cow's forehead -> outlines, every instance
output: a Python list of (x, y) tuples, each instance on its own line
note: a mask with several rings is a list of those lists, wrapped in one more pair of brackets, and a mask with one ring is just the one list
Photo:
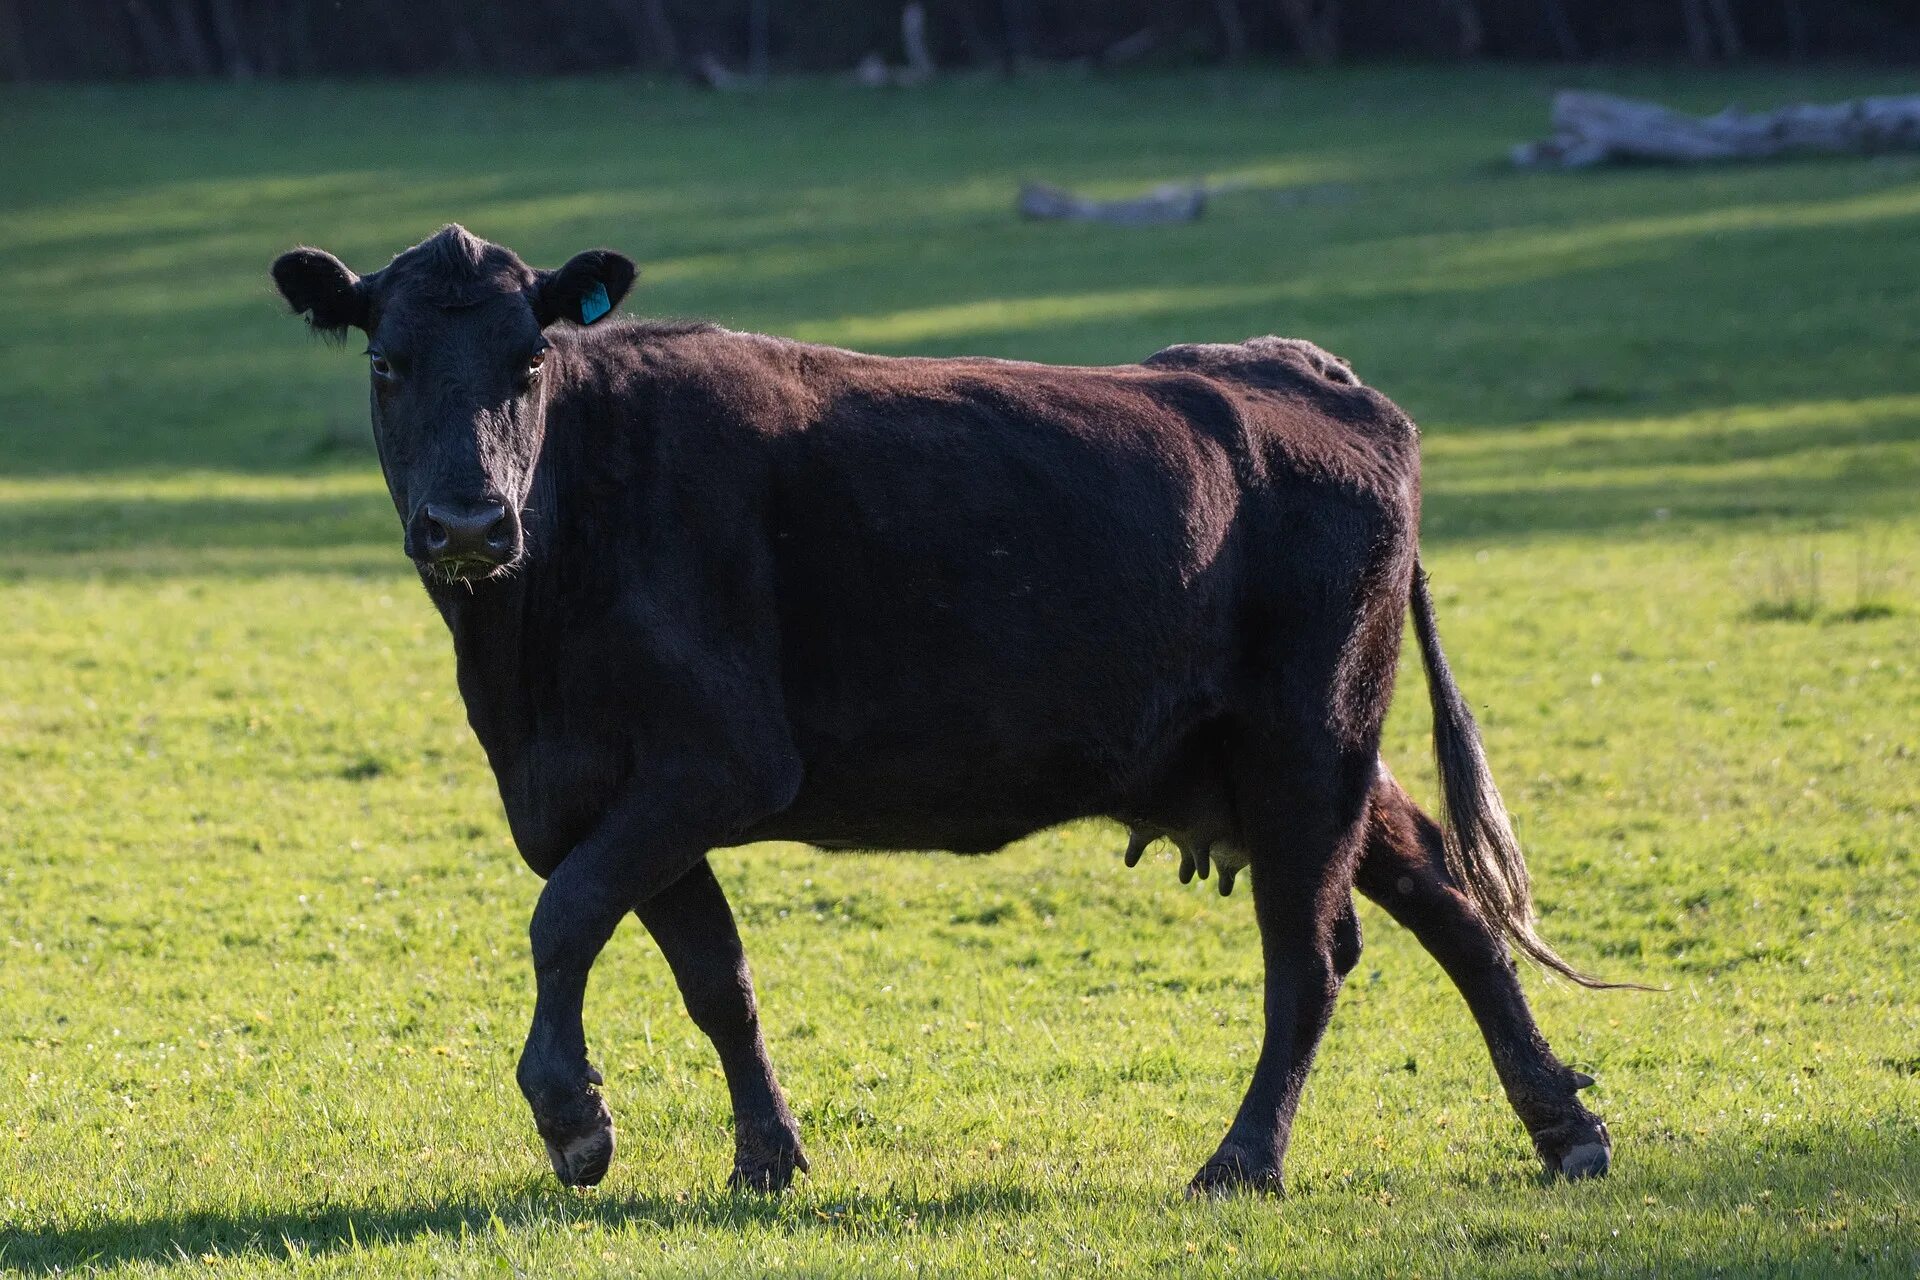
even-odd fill
[(470, 342), (518, 341), (539, 333), (539, 326), (526, 295), (519, 290), (493, 292), (471, 296), (469, 300), (452, 303), (431, 292), (417, 292), (402, 286), (383, 292), (376, 327), (384, 340), (411, 339), (425, 344), (465, 346)]
[(426, 240), (400, 253), (377, 275), (384, 305), (424, 304), (446, 308), (474, 307), (500, 296), (521, 294), (535, 282), (535, 273), (511, 250), (476, 238), (458, 226), (451, 225)]

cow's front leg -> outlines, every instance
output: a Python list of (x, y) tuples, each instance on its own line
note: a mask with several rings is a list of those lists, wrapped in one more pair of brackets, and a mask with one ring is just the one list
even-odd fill
[(673, 973), (690, 1017), (714, 1044), (722, 1064), (735, 1116), (736, 1156), (728, 1184), (736, 1188), (777, 1191), (787, 1188), (796, 1169), (809, 1169), (793, 1116), (775, 1076), (762, 1036), (752, 978), (729, 904), (707, 861), (703, 860), (672, 886), (640, 906), (637, 913), (660, 948)]
[(597, 1089), (603, 1078), (589, 1063), (581, 1014), (590, 969), (624, 916), (680, 878), (704, 855), (707, 846), (669, 822), (650, 822), (646, 795), (630, 793), (610, 812), (593, 835), (572, 850), (550, 876), (538, 900), (529, 930), (536, 980), (536, 1009), (516, 1075), (559, 1180), (569, 1186), (595, 1185), (605, 1176), (615, 1145), (612, 1118)]
[(597, 1088), (603, 1078), (588, 1062), (581, 1012), (590, 969), (633, 900), (588, 844), (576, 848), (550, 878), (537, 903), (529, 931), (537, 985), (535, 1011), (516, 1077), (533, 1114), (557, 1178), (566, 1186), (596, 1185), (606, 1173), (615, 1145), (612, 1118)]

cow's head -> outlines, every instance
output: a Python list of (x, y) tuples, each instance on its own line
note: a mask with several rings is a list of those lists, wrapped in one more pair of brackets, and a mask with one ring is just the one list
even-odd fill
[(369, 276), (357, 276), (335, 257), (318, 249), (298, 248), (276, 259), (271, 273), (283, 297), (316, 331), (339, 339), (352, 327), (367, 334), (372, 423), (383, 470), (405, 530), (405, 550), (425, 570), (446, 579), (470, 579), (506, 571), (521, 557), (524, 541), (522, 518), (544, 437), (548, 382), (546, 329), (558, 321), (591, 325), (616, 308), (637, 274), (631, 260), (609, 250), (579, 253), (556, 272), (532, 270), (510, 251), (450, 225)]

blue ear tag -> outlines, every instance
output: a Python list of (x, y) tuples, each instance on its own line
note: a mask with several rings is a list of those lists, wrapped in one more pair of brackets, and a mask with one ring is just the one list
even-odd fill
[(596, 282), (583, 296), (580, 303), (582, 324), (590, 324), (607, 314), (611, 309), (611, 303), (604, 283)]

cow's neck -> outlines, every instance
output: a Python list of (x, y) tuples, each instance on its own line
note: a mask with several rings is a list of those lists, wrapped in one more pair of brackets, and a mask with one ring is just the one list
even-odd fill
[(581, 549), (569, 546), (561, 495), (578, 491), (568, 480), (570, 450), (551, 446), (543, 451), (523, 515), (525, 552), (510, 574), (470, 585), (428, 580), (428, 591), (445, 620), (454, 642), (459, 686), (472, 727), (491, 756), (525, 739), (532, 729), (536, 699), (553, 672), (556, 653), (565, 640), (564, 624), (569, 611), (555, 606), (562, 595), (557, 570), (566, 557), (581, 555)]

